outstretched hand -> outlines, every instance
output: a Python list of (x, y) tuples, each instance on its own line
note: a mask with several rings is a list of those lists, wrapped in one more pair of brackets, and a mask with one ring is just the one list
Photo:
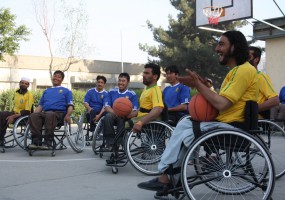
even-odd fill
[(184, 70), (186, 71), (187, 75), (183, 77), (178, 77), (179, 82), (181, 82), (183, 84), (193, 88), (196, 88), (199, 83), (201, 83), (207, 86), (206, 82), (207, 81), (195, 72), (188, 69)]

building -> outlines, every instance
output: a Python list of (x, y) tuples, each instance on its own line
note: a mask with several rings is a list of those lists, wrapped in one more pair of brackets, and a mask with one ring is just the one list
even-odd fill
[[(6, 55), (4, 56), (5, 61), (0, 61), (0, 67), (1, 71), (0, 78), (0, 91), (17, 88), (20, 78), (24, 76), (31, 78), (31, 90), (44, 89), (52, 85), (49, 74), (50, 57), (19, 55), (10, 56)], [(70, 89), (77, 89), (86, 90), (95, 86), (96, 79), (97, 75), (104, 75), (107, 79), (107, 89), (115, 86), (118, 76), (122, 71), (121, 62), (117, 62), (93, 60), (81, 60), (76, 63), (71, 65), (68, 71), (65, 72), (65, 78), (62, 85)], [(142, 81), (142, 73), (144, 68), (144, 64), (134, 63), (123, 63), (124, 71), (129, 73), (131, 78), (130, 85), (129, 87), (133, 89), (140, 88), (144, 88)], [(53, 71), (63, 68), (67, 60), (63, 58), (54, 58), (53, 63)], [(158, 84), (162, 85), (163, 76)]]
[(283, 29), (281, 30), (277, 29), (273, 27), (258, 21), (254, 22), (253, 33), (254, 39), (261, 40), (265, 41), (265, 48), (266, 56), (265, 69), (266, 73), (270, 76), (277, 93), (278, 93), (285, 84), (285, 77), (284, 68), (285, 58), (283, 50), (285, 49), (285, 20), (284, 16), (279, 18), (268, 19), (264, 21), (279, 27)]

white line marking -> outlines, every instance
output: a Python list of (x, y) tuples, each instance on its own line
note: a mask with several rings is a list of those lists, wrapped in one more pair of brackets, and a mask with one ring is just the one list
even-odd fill
[(87, 158), (83, 159), (73, 159), (57, 160), (0, 160), (0, 162), (16, 162), (18, 163), (23, 162), (21, 163), (28, 162), (32, 162), (30, 163), (35, 162), (66, 162), (81, 161), (86, 161), (98, 159), (99, 158)]

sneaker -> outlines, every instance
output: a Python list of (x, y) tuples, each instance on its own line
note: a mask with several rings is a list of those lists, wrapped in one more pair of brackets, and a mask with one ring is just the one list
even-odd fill
[(38, 147), (42, 150), (51, 150), (52, 148), (52, 142), (48, 140), (49, 141), (44, 142), (41, 146)]
[(30, 149), (38, 149), (40, 147), (38, 146), (37, 145), (32, 143), (33, 144), (29, 144), (28, 147)]
[(137, 186), (142, 189), (154, 191), (158, 191), (165, 190), (169, 189), (171, 186), (171, 184), (169, 183), (163, 183), (159, 182), (158, 178), (155, 178), (151, 180), (146, 182), (139, 183)]
[(39, 149), (44, 150), (48, 150), (50, 148), (45, 144), (41, 144), (43, 145), (39, 146)]

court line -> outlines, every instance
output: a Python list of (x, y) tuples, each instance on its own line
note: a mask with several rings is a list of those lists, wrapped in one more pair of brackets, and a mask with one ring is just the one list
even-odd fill
[(66, 162), (81, 161), (86, 161), (95, 160), (99, 158), (83, 158), (81, 159), (66, 159), (62, 160), (64, 159), (60, 160), (0, 160), (0, 162), (10, 162), (19, 163), (23, 163), (28, 162), (26, 163), (41, 162)]

